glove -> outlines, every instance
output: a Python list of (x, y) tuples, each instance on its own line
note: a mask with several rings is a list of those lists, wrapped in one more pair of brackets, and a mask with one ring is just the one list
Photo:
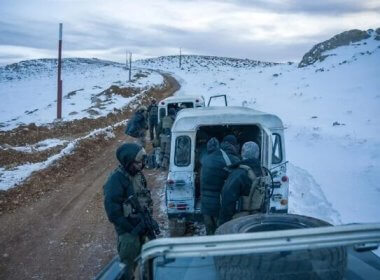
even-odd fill
[(135, 236), (139, 236), (146, 232), (147, 228), (145, 223), (146, 222), (142, 221), (140, 222), (135, 226), (131, 232), (131, 234)]

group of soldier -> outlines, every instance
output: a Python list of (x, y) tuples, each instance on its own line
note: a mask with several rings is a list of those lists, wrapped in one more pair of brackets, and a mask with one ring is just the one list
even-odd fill
[[(117, 248), (121, 261), (127, 265), (126, 273), (124, 279), (134, 279), (135, 264), (135, 260), (140, 253), (142, 245), (151, 237), (149, 230), (152, 226), (158, 229), (158, 224), (153, 218), (148, 222), (140, 212), (142, 208), (152, 214), (153, 210), (153, 203), (150, 192), (147, 186), (147, 180), (142, 172), (147, 161), (147, 154), (145, 150), (146, 144), (146, 131), (149, 126), (150, 139), (155, 147), (159, 135), (161, 144), (160, 162), (162, 167), (167, 168), (169, 163), (171, 127), (174, 121), (175, 113), (169, 108), (168, 116), (164, 116), (158, 127), (158, 109), (156, 100), (153, 98), (149, 107), (142, 106), (138, 108), (128, 123), (125, 132), (128, 135), (136, 139), (136, 143), (124, 143), (116, 150), (116, 155), (119, 165), (109, 176), (104, 186), (104, 204), (107, 216), (110, 222), (114, 225), (117, 235)], [(132, 203), (132, 198), (136, 200), (139, 207), (136, 207), (136, 203)]]
[[(125, 133), (137, 139), (136, 143), (124, 143), (117, 149), (116, 154), (119, 165), (108, 178), (104, 186), (104, 202), (106, 213), (110, 222), (114, 225), (117, 235), (117, 248), (121, 261), (127, 265), (127, 272), (124, 279), (134, 279), (135, 261), (141, 250), (142, 245), (148, 240), (150, 227), (152, 223), (158, 228), (158, 224), (152, 219), (149, 224), (138, 211), (145, 209), (151, 214), (153, 202), (147, 185), (147, 181), (142, 172), (147, 161), (147, 154), (145, 150), (145, 144), (146, 131), (148, 127), (153, 145), (157, 145), (158, 135), (161, 148), (160, 163), (162, 167), (167, 168), (169, 164), (170, 142), (171, 129), (177, 112), (173, 109), (168, 109), (168, 115), (162, 117), (158, 126), (158, 111), (156, 100), (153, 99), (149, 107), (142, 106), (137, 109), (134, 115), (128, 123)], [(250, 211), (259, 211), (263, 203), (251, 197), (260, 197), (260, 188), (253, 188), (253, 185), (257, 185), (257, 179), (264, 174), (259, 162), (259, 146), (253, 142), (245, 142), (239, 155), (239, 147), (236, 137), (232, 134), (224, 137), (220, 144), (217, 138), (208, 139), (206, 151), (199, 159), (201, 166), (200, 186), (201, 190), (201, 210), (208, 235), (213, 234), (218, 226), (233, 218), (239, 212)], [(136, 199), (139, 205), (138, 209), (130, 202), (132, 197)], [(258, 193), (253, 194), (252, 189), (258, 190)], [(238, 203), (240, 209), (235, 208)]]
[(176, 114), (176, 110), (173, 108), (169, 108), (167, 115), (162, 115), (159, 123), (158, 114), (158, 106), (156, 100), (152, 98), (151, 103), (148, 107), (144, 106), (139, 107), (128, 123), (125, 132), (128, 135), (136, 139), (138, 144), (145, 148), (146, 146), (146, 132), (149, 127), (149, 134), (153, 147), (160, 147), (160, 155), (157, 163), (157, 167), (161, 167), (163, 169), (167, 169), (169, 165), (170, 153), (170, 142), (171, 128), (174, 122)]
[(261, 166), (259, 160), (260, 153), (259, 147), (256, 143), (251, 141), (244, 143), (239, 154), (239, 145), (237, 139), (234, 135), (230, 134), (225, 136), (220, 144), (217, 138), (211, 138), (207, 143), (207, 153), (200, 159), (201, 163), (201, 174), (200, 178), (201, 196), (201, 214), (202, 212), (207, 235), (213, 235), (217, 227), (230, 220), (235, 217), (263, 211), (265, 194), (266, 191), (263, 179), (265, 172)]

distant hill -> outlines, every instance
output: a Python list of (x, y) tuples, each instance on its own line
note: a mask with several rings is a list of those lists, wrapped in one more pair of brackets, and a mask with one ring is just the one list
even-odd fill
[[(280, 63), (265, 62), (254, 60), (212, 56), (190, 55), (183, 55), (181, 58), (182, 63), (181, 70), (202, 69), (202, 68), (209, 69), (213, 69), (226, 67), (241, 68), (254, 68), (259, 66), (263, 67), (268, 66), (274, 66)], [(145, 59), (136, 61), (135, 65), (142, 67), (160, 69), (165, 70), (179, 67), (179, 56), (177, 55), (175, 56), (164, 56), (156, 58)]]
[(327, 52), (343, 46), (348, 46), (354, 43), (360, 42), (369, 39), (376, 40), (380, 42), (380, 28), (377, 28), (376, 31), (371, 29), (366, 31), (357, 30), (357, 29), (352, 30), (343, 32), (327, 40), (316, 45), (308, 52), (304, 55), (298, 67), (302, 68), (313, 64), (317, 62), (321, 62), (325, 60), (329, 56), (331, 56)]
[[(36, 59), (30, 60), (22, 61), (4, 66), (0, 67), (0, 81), (17, 79), (18, 80), (23, 79), (28, 77), (43, 76), (48, 76), (57, 75), (57, 59)], [(63, 70), (77, 70), (75, 71), (85, 70), (89, 68), (99, 68), (109, 66), (118, 67), (122, 67), (123, 65), (119, 63), (115, 62), (107, 61), (94, 58), (90, 59), (84, 58), (66, 58), (62, 60), (62, 66)]]

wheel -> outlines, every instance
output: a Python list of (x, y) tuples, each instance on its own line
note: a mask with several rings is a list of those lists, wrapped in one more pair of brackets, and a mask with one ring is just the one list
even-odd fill
[[(347, 253), (345, 247), (337, 247), (335, 248), (327, 248), (308, 250), (302, 250), (286, 251), (271, 253), (263, 253), (229, 256), (220, 256), (214, 258), (216, 268), (222, 280), (227, 279), (237, 279), (241, 280), (246, 279), (300, 279), (343, 279), (347, 261)], [(216, 230), (216, 234), (223, 234), (257, 232), (305, 228), (327, 226), (331, 225), (324, 221), (309, 217), (290, 214), (257, 214), (232, 220), (224, 224)]]
[(169, 228), (170, 236), (173, 237), (177, 237), (184, 236), (184, 235), (186, 231), (186, 223), (185, 219), (181, 219), (171, 218), (169, 220)]

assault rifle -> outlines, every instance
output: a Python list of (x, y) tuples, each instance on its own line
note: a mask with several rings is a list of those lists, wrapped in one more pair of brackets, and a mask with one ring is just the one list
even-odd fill
[(128, 203), (136, 210), (139, 217), (145, 224), (147, 228), (147, 235), (150, 240), (155, 239), (158, 234), (160, 234), (160, 230), (158, 224), (151, 216), (149, 211), (146, 207), (142, 208), (136, 196), (132, 195), (128, 197), (127, 202)]

